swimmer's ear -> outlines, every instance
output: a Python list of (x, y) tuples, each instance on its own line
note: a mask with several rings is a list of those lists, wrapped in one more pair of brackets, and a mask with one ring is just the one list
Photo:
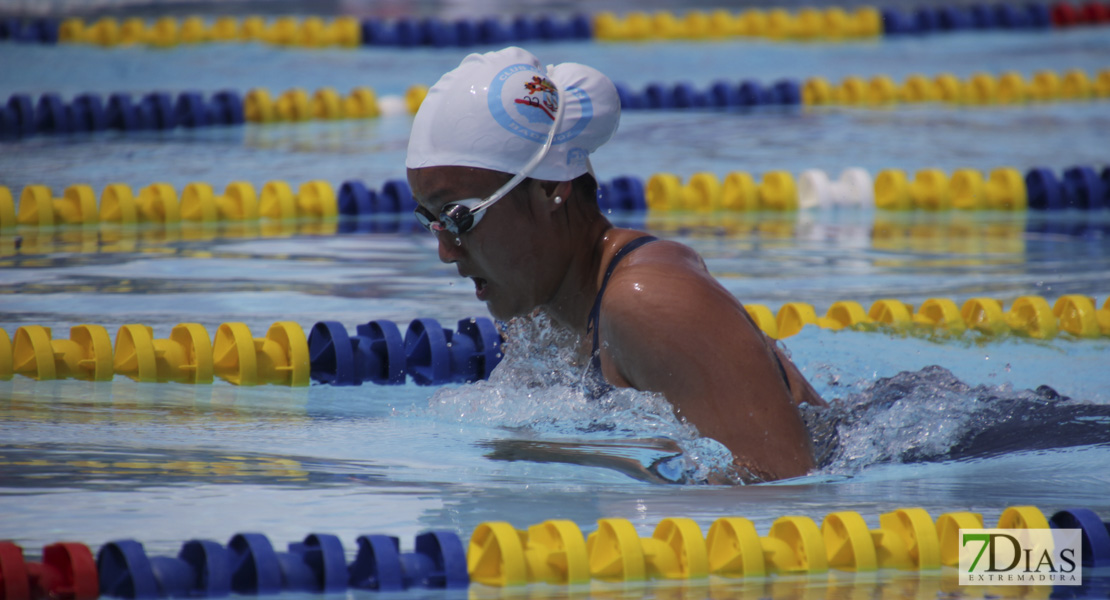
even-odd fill
[(562, 181), (560, 182), (542, 182), (541, 184), (547, 203), (548, 211), (554, 211), (560, 209), (565, 202), (570, 198), (573, 190), (573, 181)]

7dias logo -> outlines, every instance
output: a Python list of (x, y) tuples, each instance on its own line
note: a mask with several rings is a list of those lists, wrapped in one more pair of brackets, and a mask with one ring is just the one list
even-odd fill
[(1081, 529), (960, 529), (959, 585), (1082, 585)]

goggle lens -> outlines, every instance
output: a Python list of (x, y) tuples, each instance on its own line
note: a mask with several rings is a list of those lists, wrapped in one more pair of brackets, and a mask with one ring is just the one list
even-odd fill
[(477, 198), (457, 201), (445, 205), (437, 220), (423, 206), (416, 209), (416, 218), (428, 230), (436, 233), (446, 230), (457, 236), (467, 233), (474, 228), (484, 215), (486, 209), (506, 195), (531, 174), (546, 156), (552, 145), (563, 120), (565, 105), (556, 93), (557, 106), (552, 125), (543, 144), (523, 167), (509, 180), (490, 196), (484, 199)]
[(453, 203), (445, 206), (445, 210), (440, 214), (440, 221), (446, 229), (456, 235), (460, 235), (468, 232), (473, 228), (476, 223), (475, 216), (467, 206), (460, 204)]
[(455, 235), (461, 235), (472, 230), (480, 219), (484, 211), (473, 211), (465, 203), (479, 203), (482, 199), (471, 199), (447, 204), (441, 212), (438, 219), (433, 218), (430, 212), (423, 207), (418, 207), (414, 210), (414, 214), (419, 223), (429, 232), (436, 233), (443, 231), (447, 231)]

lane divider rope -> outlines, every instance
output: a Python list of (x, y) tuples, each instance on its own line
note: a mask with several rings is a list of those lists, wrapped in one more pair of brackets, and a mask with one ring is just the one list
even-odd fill
[(345, 95), (332, 88), (321, 88), (311, 93), (303, 88), (292, 88), (274, 96), (266, 88), (253, 88), (244, 94), (231, 90), (216, 92), (207, 98), (200, 92), (188, 91), (173, 95), (167, 92), (150, 92), (135, 101), (129, 93), (113, 93), (106, 97), (91, 93), (80, 94), (67, 102), (55, 93), (42, 94), (36, 102), (29, 94), (13, 94), (0, 109), (0, 140), (25, 138), (35, 135), (66, 135), (114, 130), (126, 133), (141, 131), (162, 131), (211, 127), (321, 120), (366, 119), (405, 114), (415, 114), (427, 93), (427, 86), (413, 85), (401, 96), (389, 95), (378, 97), (371, 87), (355, 87)]
[[(699, 237), (707, 234), (742, 239), (754, 236), (781, 239), (807, 239), (913, 255), (947, 255), (958, 261), (974, 260), (984, 264), (1007, 255), (1021, 257), (1030, 246), (1065, 237), (1094, 247), (1110, 233), (1110, 221), (1098, 217), (1098, 213), (1088, 213), (1086, 221), (1070, 215), (1030, 219), (1026, 213), (1004, 213), (984, 219), (964, 211), (939, 214), (883, 211), (870, 215), (870, 219), (835, 224), (812, 220), (812, 212), (749, 212), (659, 213), (619, 213), (620, 226), (654, 231), (661, 235)], [(0, 257), (39, 256), (62, 252), (70, 254), (165, 253), (167, 245), (179, 242), (204, 242), (308, 236), (357, 235), (394, 235), (427, 237), (427, 232), (408, 214), (388, 214), (379, 216), (310, 220), (161, 224), (147, 224), (125, 227), (102, 225), (98, 227), (78, 226), (0, 230)], [(210, 257), (212, 253), (189, 246), (172, 249), (177, 255)], [(15, 260), (0, 266), (20, 266)]]
[[(285, 122), (373, 118), (416, 113), (428, 91), (426, 85), (410, 85), (404, 95), (377, 96), (372, 87), (357, 86), (344, 95), (329, 86), (313, 91), (295, 87), (275, 95), (265, 88), (253, 88), (244, 93), (228, 89), (206, 96), (199, 92), (149, 92), (134, 101), (130, 93), (118, 92), (105, 97), (94, 93), (81, 93), (68, 102), (55, 93), (42, 94), (37, 100), (25, 93), (12, 94), (0, 109), (0, 140), (23, 138), (39, 134), (63, 135), (114, 130), (126, 132)], [(989, 106), (1033, 103), (1090, 101), (1110, 98), (1110, 69), (1103, 69), (1092, 75), (1078, 68), (1060, 72), (1040, 70), (1027, 79), (1013, 70), (998, 76), (980, 72), (962, 80), (947, 72), (931, 78), (920, 74), (909, 75), (900, 85), (886, 75), (871, 77), (849, 76), (834, 84), (819, 76), (804, 80), (784, 79), (768, 84), (753, 80), (717, 80), (704, 90), (684, 81), (676, 84), (648, 83), (640, 92), (620, 82), (615, 83), (623, 110), (669, 110), (774, 106), (822, 106), (885, 107), (900, 103), (942, 102), (954, 106)]]
[(959, 31), (1038, 30), (1110, 23), (1110, 5), (1093, 0), (1082, 3), (1011, 3), (922, 6), (912, 9), (866, 6), (855, 8), (830, 7), (826, 9), (804, 8), (796, 11), (751, 9), (735, 13), (726, 10), (673, 12), (631, 11), (622, 17), (607, 11), (591, 15), (577, 14), (564, 19), (549, 16), (444, 20), (432, 18), (358, 19), (348, 16), (326, 19), (318, 16), (265, 18), (258, 15), (243, 17), (164, 17), (152, 22), (136, 17), (121, 20), (108, 16), (91, 22), (78, 18), (0, 19), (0, 40), (13, 40), (22, 43), (83, 43), (104, 46), (139, 44), (163, 47), (210, 42), (258, 42), (307, 48), (376, 46), (449, 48), (537, 41), (599, 40), (608, 41), (717, 40), (753, 37), (797, 41), (865, 39)]
[(1065, 169), (1061, 178), (1049, 167), (1033, 167), (1024, 174), (1012, 167), (995, 168), (988, 175), (976, 169), (959, 169), (950, 176), (941, 169), (930, 168), (918, 170), (911, 179), (902, 169), (884, 169), (874, 179), (866, 169), (848, 167), (834, 181), (820, 169), (804, 169), (797, 179), (789, 171), (769, 171), (762, 174), (758, 182), (747, 172), (732, 172), (721, 178), (710, 172), (695, 173), (685, 181), (671, 173), (654, 174), (646, 182), (628, 175), (602, 183), (599, 202), (604, 210), (635, 210), (704, 212), (731, 211), (785, 211), (848, 208), (876, 208), (887, 211), (919, 210), (932, 212), (954, 210), (1044, 211), (1057, 212), (1069, 209), (1097, 211), (1110, 207), (1110, 166), (1104, 167), (1100, 173), (1095, 167), (1079, 165)]
[(98, 200), (92, 187), (84, 184), (69, 185), (58, 198), (48, 186), (26, 185), (20, 194), (17, 208), (9, 188), (0, 186), (0, 231), (22, 228), (49, 228), (68, 225), (89, 227), (157, 224), (177, 228), (183, 223), (210, 224), (214, 223), (287, 222), (299, 220), (322, 221), (339, 217), (375, 214), (409, 214), (416, 206), (407, 183), (400, 179), (386, 181), (380, 190), (369, 189), (360, 181), (343, 182), (337, 193), (330, 183), (322, 180), (312, 180), (295, 187), (283, 180), (268, 181), (259, 191), (250, 182), (240, 181), (229, 183), (221, 194), (206, 182), (194, 182), (186, 185), (180, 192), (168, 183), (154, 183), (141, 188), (137, 193), (128, 184), (116, 183), (106, 185)]
[(1009, 3), (975, 4), (968, 6), (936, 5), (913, 8), (861, 6), (850, 11), (846, 8), (830, 7), (825, 9), (805, 8), (795, 11), (779, 8), (767, 10), (750, 9), (736, 13), (720, 10), (710, 12), (690, 11), (681, 16), (667, 11), (632, 11), (622, 17), (610, 12), (598, 13), (594, 20), (594, 38), (605, 41), (717, 40), (752, 37), (783, 41), (835, 41), (952, 32), (1019, 30), (1038, 30), (1110, 23), (1110, 5), (1092, 1), (1078, 6), (1061, 1), (1050, 5), (1036, 3), (1014, 4)]
[(823, 329), (838, 330), (847, 328), (866, 331), (893, 330), (907, 333), (960, 335), (969, 330), (990, 336), (1009, 334), (1038, 339), (1052, 339), (1063, 332), (1077, 338), (1094, 338), (1110, 336), (1110, 296), (1099, 309), (1094, 297), (1078, 294), (1060, 296), (1051, 306), (1044, 297), (1028, 295), (1015, 299), (1007, 311), (1002, 301), (987, 297), (972, 297), (959, 306), (949, 298), (928, 298), (916, 308), (911, 304), (895, 299), (878, 299), (866, 310), (856, 301), (839, 301), (831, 304), (824, 316), (819, 317), (813, 305), (803, 302), (788, 302), (782, 305), (776, 314), (762, 304), (746, 304), (745, 308), (759, 327), (770, 337), (780, 339), (795, 335), (808, 325), (815, 325)]
[[(89, 547), (72, 541), (45, 546), (41, 562), (26, 562), (21, 546), (0, 540), (0, 573), (6, 600), (30, 600), (47, 597), (93, 600), (100, 595), (119, 598), (220, 597), (235, 594), (270, 595), (284, 592), (339, 593), (347, 590), (464, 589), (473, 584), (502, 588), (541, 583), (560, 586), (604, 582), (631, 582), (664, 580), (707, 581), (710, 576), (731, 579), (763, 578), (768, 584), (777, 576), (819, 576), (833, 570), (856, 573), (888, 569), (917, 572), (959, 565), (959, 529), (984, 529), (983, 515), (970, 512), (948, 512), (934, 520), (925, 509), (909, 507), (880, 514), (876, 530), (856, 511), (829, 512), (819, 525), (808, 516), (781, 516), (762, 536), (751, 520), (737, 515), (717, 518), (704, 537), (696, 521), (681, 516), (662, 519), (649, 537), (640, 537), (633, 523), (623, 518), (602, 518), (587, 537), (572, 520), (548, 520), (519, 531), (507, 522), (484, 522), (475, 527), (465, 551), (459, 535), (446, 529), (417, 534), (413, 551), (402, 553), (399, 538), (386, 535), (358, 536), (356, 557), (348, 564), (341, 539), (332, 534), (312, 533), (280, 552), (264, 534), (236, 533), (226, 545), (198, 539), (186, 541), (177, 556), (148, 556), (141, 543), (127, 538), (103, 544), (94, 557)], [(1000, 513), (997, 529), (1080, 529), (1083, 547), (1082, 567), (1099, 568), (1110, 565), (1110, 525), (1088, 508), (1069, 508), (1047, 517), (1036, 506), (1011, 506)]]
[(109, 382), (118, 374), (140, 382), (196, 384), (212, 384), (215, 378), (240, 386), (266, 385), (307, 386), (312, 380), (333, 385), (361, 385), (364, 381), (382, 385), (404, 384), (409, 376), (416, 385), (437, 385), (485, 380), (501, 359), (501, 336), (493, 322), (483, 317), (459, 320), (456, 331), (441, 326), (434, 318), (413, 319), (403, 334), (393, 321), (376, 320), (359, 326), (352, 337), (339, 322), (327, 321), (316, 323), (307, 335), (295, 322), (274, 322), (263, 338), (255, 338), (245, 323), (222, 323), (213, 337), (200, 323), (178, 323), (166, 338), (155, 338), (151, 327), (140, 324), (121, 325), (113, 342), (104, 325), (82, 324), (70, 328), (69, 339), (54, 339), (50, 327), (29, 324), (17, 328), (13, 337), (0, 328), (0, 380), (9, 380), (16, 374), (40, 381), (66, 379)]
[(822, 106), (887, 107), (897, 104), (943, 103), (951, 106), (972, 107), (1028, 104), (1032, 103), (1094, 101), (1110, 98), (1110, 69), (1103, 69), (1092, 75), (1080, 69), (1070, 69), (1063, 72), (1040, 70), (1027, 79), (1018, 72), (1009, 71), (996, 75), (981, 72), (962, 79), (948, 72), (931, 77), (920, 74), (910, 75), (899, 84), (886, 74), (871, 77), (849, 76), (834, 84), (822, 77), (812, 77), (800, 82), (794, 79), (782, 79), (770, 84), (748, 79), (737, 81), (721, 78), (702, 90), (688, 82), (669, 84), (652, 82), (639, 91), (621, 82), (616, 83), (623, 110), (670, 110), (724, 108), (750, 108), (762, 106)]
[(124, 45), (147, 45), (163, 48), (204, 43), (260, 42), (287, 47), (317, 48), (328, 47), (353, 48), (364, 46), (395, 47), (462, 47), (540, 41), (589, 40), (592, 36), (592, 20), (586, 15), (573, 15), (565, 19), (542, 15), (534, 17), (520, 15), (507, 19), (495, 17), (449, 21), (434, 18), (362, 19), (346, 16), (328, 19), (317, 16), (302, 18), (287, 16), (270, 19), (257, 15), (240, 18), (225, 16), (207, 19), (200, 16), (160, 18), (152, 22), (138, 17), (120, 19), (105, 17), (90, 22), (79, 18), (55, 19), (0, 19), (0, 40), (11, 39), (18, 42), (51, 44), (64, 43), (90, 44), (105, 47)]
[[(735, 171), (722, 178), (711, 172), (697, 172), (686, 181), (671, 173), (658, 173), (645, 181), (633, 176), (618, 177), (599, 184), (598, 203), (603, 211), (693, 212), (698, 213), (876, 208), (885, 211), (1016, 211), (1059, 212), (1072, 209), (1094, 213), (1110, 208), (1110, 167), (1079, 165), (1064, 169), (1060, 178), (1053, 169), (1035, 166), (1023, 174), (1013, 167), (1000, 167), (985, 173), (976, 169), (958, 169), (950, 175), (939, 168), (920, 169), (911, 177), (901, 169), (884, 169), (874, 179), (865, 168), (846, 168), (835, 181), (819, 169), (807, 169), (796, 178), (789, 171), (767, 171), (757, 181), (750, 173)], [(174, 228), (189, 223), (199, 224), (295, 221), (299, 219), (320, 221), (377, 215), (409, 215), (416, 207), (406, 180), (388, 180), (377, 190), (356, 179), (343, 182), (337, 192), (328, 181), (311, 180), (296, 187), (282, 180), (268, 181), (259, 192), (249, 181), (232, 182), (220, 193), (206, 182), (192, 182), (179, 191), (168, 183), (153, 183), (136, 192), (125, 183), (106, 185), (98, 199), (91, 185), (70, 184), (58, 198), (47, 185), (26, 185), (20, 193), (18, 205), (9, 188), (0, 185), (0, 232), (73, 226), (90, 227), (156, 224)]]
[[(408, 376), (419, 386), (486, 380), (501, 359), (501, 335), (491, 320), (481, 317), (459, 320), (456, 331), (443, 327), (435, 319), (421, 318), (411, 321), (404, 334), (393, 321), (377, 320), (358, 326), (353, 336), (337, 321), (320, 321), (307, 334), (293, 322), (273, 323), (264, 338), (255, 338), (244, 323), (220, 324), (213, 339), (201, 324), (183, 323), (174, 327), (167, 339), (155, 339), (151, 327), (139, 324), (122, 325), (113, 343), (104, 326), (87, 324), (71, 327), (69, 339), (53, 339), (51, 328), (24, 324), (15, 331), (14, 338), (0, 328), (0, 380), (10, 380), (16, 373), (37, 380), (71, 379), (108, 382), (118, 375), (145, 382), (211, 384), (216, 377), (233, 384), (247, 386), (269, 384), (305, 387), (312, 380), (333, 385), (404, 384)], [(821, 317), (809, 302), (785, 302), (776, 314), (763, 304), (744, 305), (755, 324), (771, 338), (782, 339), (798, 334), (806, 325), (832, 330), (893, 331), (931, 335), (961, 335), (970, 330), (986, 336), (1011, 335), (1050, 340), (1063, 333), (1082, 340), (1110, 336), (1110, 296), (1099, 309), (1095, 297), (1069, 293), (1051, 304), (1043, 296), (1019, 296), (1006, 311), (1002, 300), (974, 296), (959, 306), (950, 298), (928, 298), (917, 307), (893, 298), (877, 300), (866, 310), (856, 301), (835, 301)]]

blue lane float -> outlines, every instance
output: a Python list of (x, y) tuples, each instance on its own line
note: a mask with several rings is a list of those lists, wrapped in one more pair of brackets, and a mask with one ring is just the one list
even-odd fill
[(332, 321), (317, 322), (311, 329), (308, 339), (311, 377), (316, 381), (341, 386), (359, 385), (368, 381), (380, 385), (403, 384), (408, 376), (418, 385), (436, 385), (471, 382), (487, 379), (501, 359), (501, 337), (494, 323), (486, 318), (460, 319), (455, 331), (442, 327), (435, 319), (414, 319), (403, 336), (395, 323), (387, 320), (376, 320), (357, 327), (355, 336), (350, 336), (342, 324)]
[(928, 33), (941, 30), (938, 12), (928, 7), (921, 7), (914, 11), (912, 17), (912, 25), (916, 30), (917, 33)]
[(360, 180), (347, 180), (340, 185), (337, 195), (337, 210), (340, 215), (349, 216), (371, 215), (380, 213), (378, 195), (376, 191), (368, 187)]
[(1102, 183), (1103, 197), (1105, 204), (1110, 208), (1110, 165), (1106, 165), (1101, 171), (1100, 178)]
[(518, 16), (508, 21), (495, 18), (472, 20), (445, 21), (432, 18), (422, 19), (404, 18), (394, 20), (364, 19), (360, 25), (363, 45), (410, 48), (431, 46), (436, 48), (465, 47), (476, 45), (496, 45), (540, 40), (547, 41), (588, 40), (593, 36), (591, 19), (587, 15), (578, 14), (565, 19), (542, 15), (537, 17)]
[(1026, 30), (1045, 29), (1054, 26), (1051, 11), (1047, 5), (1034, 3), (1025, 5), (1005, 4), (974, 4), (970, 6), (925, 6), (906, 11), (897, 7), (886, 7), (880, 10), (884, 34), (888, 36), (919, 35), (940, 32), (975, 30)]
[(1062, 185), (1064, 200), (1066, 207), (1084, 210), (1100, 210), (1110, 207), (1107, 198), (1107, 190), (1102, 178), (1094, 169), (1088, 166), (1077, 166), (1065, 170)]
[(146, 95), (141, 99), (135, 108), (138, 120), (142, 122), (141, 128), (146, 128), (156, 130), (167, 130), (176, 128), (178, 124), (178, 113), (175, 108), (173, 100), (168, 93), (160, 92), (154, 92)]
[(439, 382), (445, 383), (451, 380), (452, 370), (451, 356), (448, 345), (449, 341), (448, 332), (433, 319), (414, 319), (406, 331), (404, 341), (406, 357), (406, 364), (413, 379), (418, 385), (429, 385)]
[(981, 4), (975, 4), (970, 7), (969, 11), (969, 15), (972, 28), (978, 30), (994, 29), (998, 27), (998, 22), (995, 11), (991, 7)]
[(240, 533), (232, 537), (226, 547), (213, 541), (193, 540), (186, 542), (177, 556), (148, 557), (142, 544), (133, 540), (119, 540), (103, 545), (96, 556), (101, 595), (132, 600), (149, 600), (174, 597), (226, 597), (232, 593), (244, 595), (272, 595), (285, 592), (340, 593), (350, 588), (400, 591), (413, 588), (456, 589), (469, 586), (465, 553), (458, 535), (448, 531), (432, 531), (417, 535), (415, 552), (401, 553), (397, 538), (378, 535), (363, 536), (358, 539), (359, 551), (354, 563), (347, 564), (342, 543), (336, 535), (315, 533), (308, 535), (303, 541), (289, 544), (286, 552), (276, 551), (267, 536), (256, 533)]
[(1025, 177), (1029, 209), (1041, 211), (1056, 211), (1068, 209), (1095, 211), (1110, 208), (1110, 166), (1104, 167), (1100, 174), (1092, 166), (1074, 166), (1064, 170), (1062, 179), (1051, 169), (1043, 167), (1035, 167), (1029, 170)]
[(178, 97), (174, 109), (177, 122), (182, 126), (188, 128), (205, 127), (208, 123), (208, 106), (199, 92), (183, 92)]
[(943, 6), (937, 8), (937, 23), (940, 29), (947, 31), (959, 31), (971, 29), (973, 25), (972, 17), (969, 11), (965, 10), (961, 7), (947, 6)]
[[(342, 233), (385, 233), (405, 231), (423, 231), (411, 216), (417, 205), (405, 180), (394, 179), (385, 181), (380, 190), (373, 189), (360, 180), (348, 180), (340, 184), (337, 195), (337, 211), (344, 219), (340, 221), (338, 229)], [(364, 219), (361, 217), (379, 217), (377, 216), (391, 217), (387, 219)]]
[(388, 214), (410, 214), (416, 207), (416, 203), (412, 196), (411, 190), (406, 181), (399, 179), (386, 180), (379, 192), (370, 188), (363, 182), (359, 180), (347, 180), (340, 185), (337, 200), (339, 214), (347, 216), (358, 216)]
[(888, 36), (909, 34), (918, 32), (916, 24), (909, 15), (899, 10), (892, 8), (885, 8), (880, 11), (882, 21), (884, 34)]
[(647, 209), (643, 182), (639, 178), (627, 176), (618, 177), (607, 183), (603, 182), (599, 185), (598, 200), (599, 207), (603, 212), (616, 211), (643, 211)]
[(725, 80), (714, 81), (706, 90), (698, 89), (686, 81), (672, 85), (656, 82), (648, 83), (640, 92), (623, 83), (615, 83), (622, 110), (673, 110), (707, 108), (748, 108), (764, 106), (798, 106), (802, 103), (801, 86), (797, 80), (783, 79), (768, 85), (752, 80), (731, 81)]
[(1083, 508), (1073, 508), (1056, 512), (1050, 519), (1050, 526), (1059, 529), (1080, 529), (1082, 533), (1082, 567), (1098, 568), (1110, 566), (1110, 523), (1103, 522), (1096, 513), (1089, 509)]
[(1064, 208), (1064, 203), (1061, 185), (1055, 174), (1051, 169), (1040, 167), (1034, 167), (1027, 172), (1025, 178), (1028, 205), (1030, 209), (1042, 211), (1056, 211)]
[(441, 327), (435, 319), (416, 319), (411, 322), (404, 337), (407, 372), (418, 385), (439, 385), (449, 383), (465, 383), (486, 379), (501, 359), (501, 337), (491, 320), (483, 318), (459, 320), (457, 332)]
[(150, 92), (135, 101), (129, 93), (112, 93), (105, 99), (95, 94), (80, 94), (67, 104), (58, 94), (49, 93), (41, 95), (36, 103), (28, 94), (13, 94), (0, 111), (0, 138), (21, 138), (37, 134), (54, 135), (115, 129), (120, 131), (171, 130), (180, 127), (192, 128), (225, 125), (241, 125), (245, 122), (242, 98), (233, 90), (223, 90), (206, 99), (200, 92), (186, 91), (175, 95), (165, 92)]
[[(644, 88), (643, 95), (644, 100), (642, 104), (643, 108), (650, 109), (668, 109), (674, 107), (673, 99), (674, 95), (673, 88), (664, 84), (658, 83), (650, 83)], [(680, 88), (683, 84), (674, 87)]]
[(357, 326), (356, 336), (348, 336), (346, 329), (338, 322), (331, 321), (319, 322), (314, 325), (309, 335), (310, 373), (314, 380), (335, 385), (361, 385), (364, 381), (382, 385), (404, 384), (406, 375), (406, 358), (403, 338), (397, 325), (390, 321), (380, 320)]
[(130, 94), (120, 93), (113, 93), (108, 98), (105, 108), (107, 124), (109, 128), (125, 132), (137, 131), (146, 129), (146, 121), (133, 102)]
[(80, 94), (69, 105), (72, 130), (76, 132), (89, 132), (102, 131), (108, 129), (108, 122), (104, 102), (100, 96), (93, 94)]
[(71, 133), (73, 129), (73, 118), (72, 111), (61, 99), (57, 94), (45, 94), (39, 98), (34, 110), (35, 130), (48, 134), (64, 134)]
[(60, 21), (53, 19), (29, 19), (5, 18), (0, 20), (0, 40), (11, 40), (19, 43), (56, 44), (59, 38)]
[(507, 24), (503, 23), (500, 19), (492, 18), (486, 18), (479, 21), (477, 25), (479, 39), (488, 44), (503, 44), (511, 41), (515, 35)]
[(355, 560), (349, 567), (349, 584), (351, 588), (378, 591), (401, 591), (415, 587), (435, 589), (463, 589), (468, 587), (467, 559), (461, 541), (455, 533), (448, 531), (431, 531), (416, 536), (415, 552), (401, 553), (399, 538), (382, 535), (368, 535), (357, 538), (358, 552)]
[(120, 540), (103, 545), (97, 555), (97, 567), (102, 595), (122, 598), (149, 599), (168, 597), (226, 597), (231, 591), (231, 562), (229, 552), (217, 542), (197, 540), (186, 542), (177, 557), (162, 556), (148, 557), (142, 544), (133, 540)]
[(415, 209), (417, 205), (413, 197), (407, 181), (398, 179), (388, 180), (382, 185), (380, 205), (386, 212), (402, 214), (410, 213)]
[(35, 131), (35, 114), (31, 97), (26, 94), (13, 94), (8, 100), (4, 109), (4, 118), (0, 121), (5, 129), (0, 130), (0, 135), (23, 136), (32, 135)]

